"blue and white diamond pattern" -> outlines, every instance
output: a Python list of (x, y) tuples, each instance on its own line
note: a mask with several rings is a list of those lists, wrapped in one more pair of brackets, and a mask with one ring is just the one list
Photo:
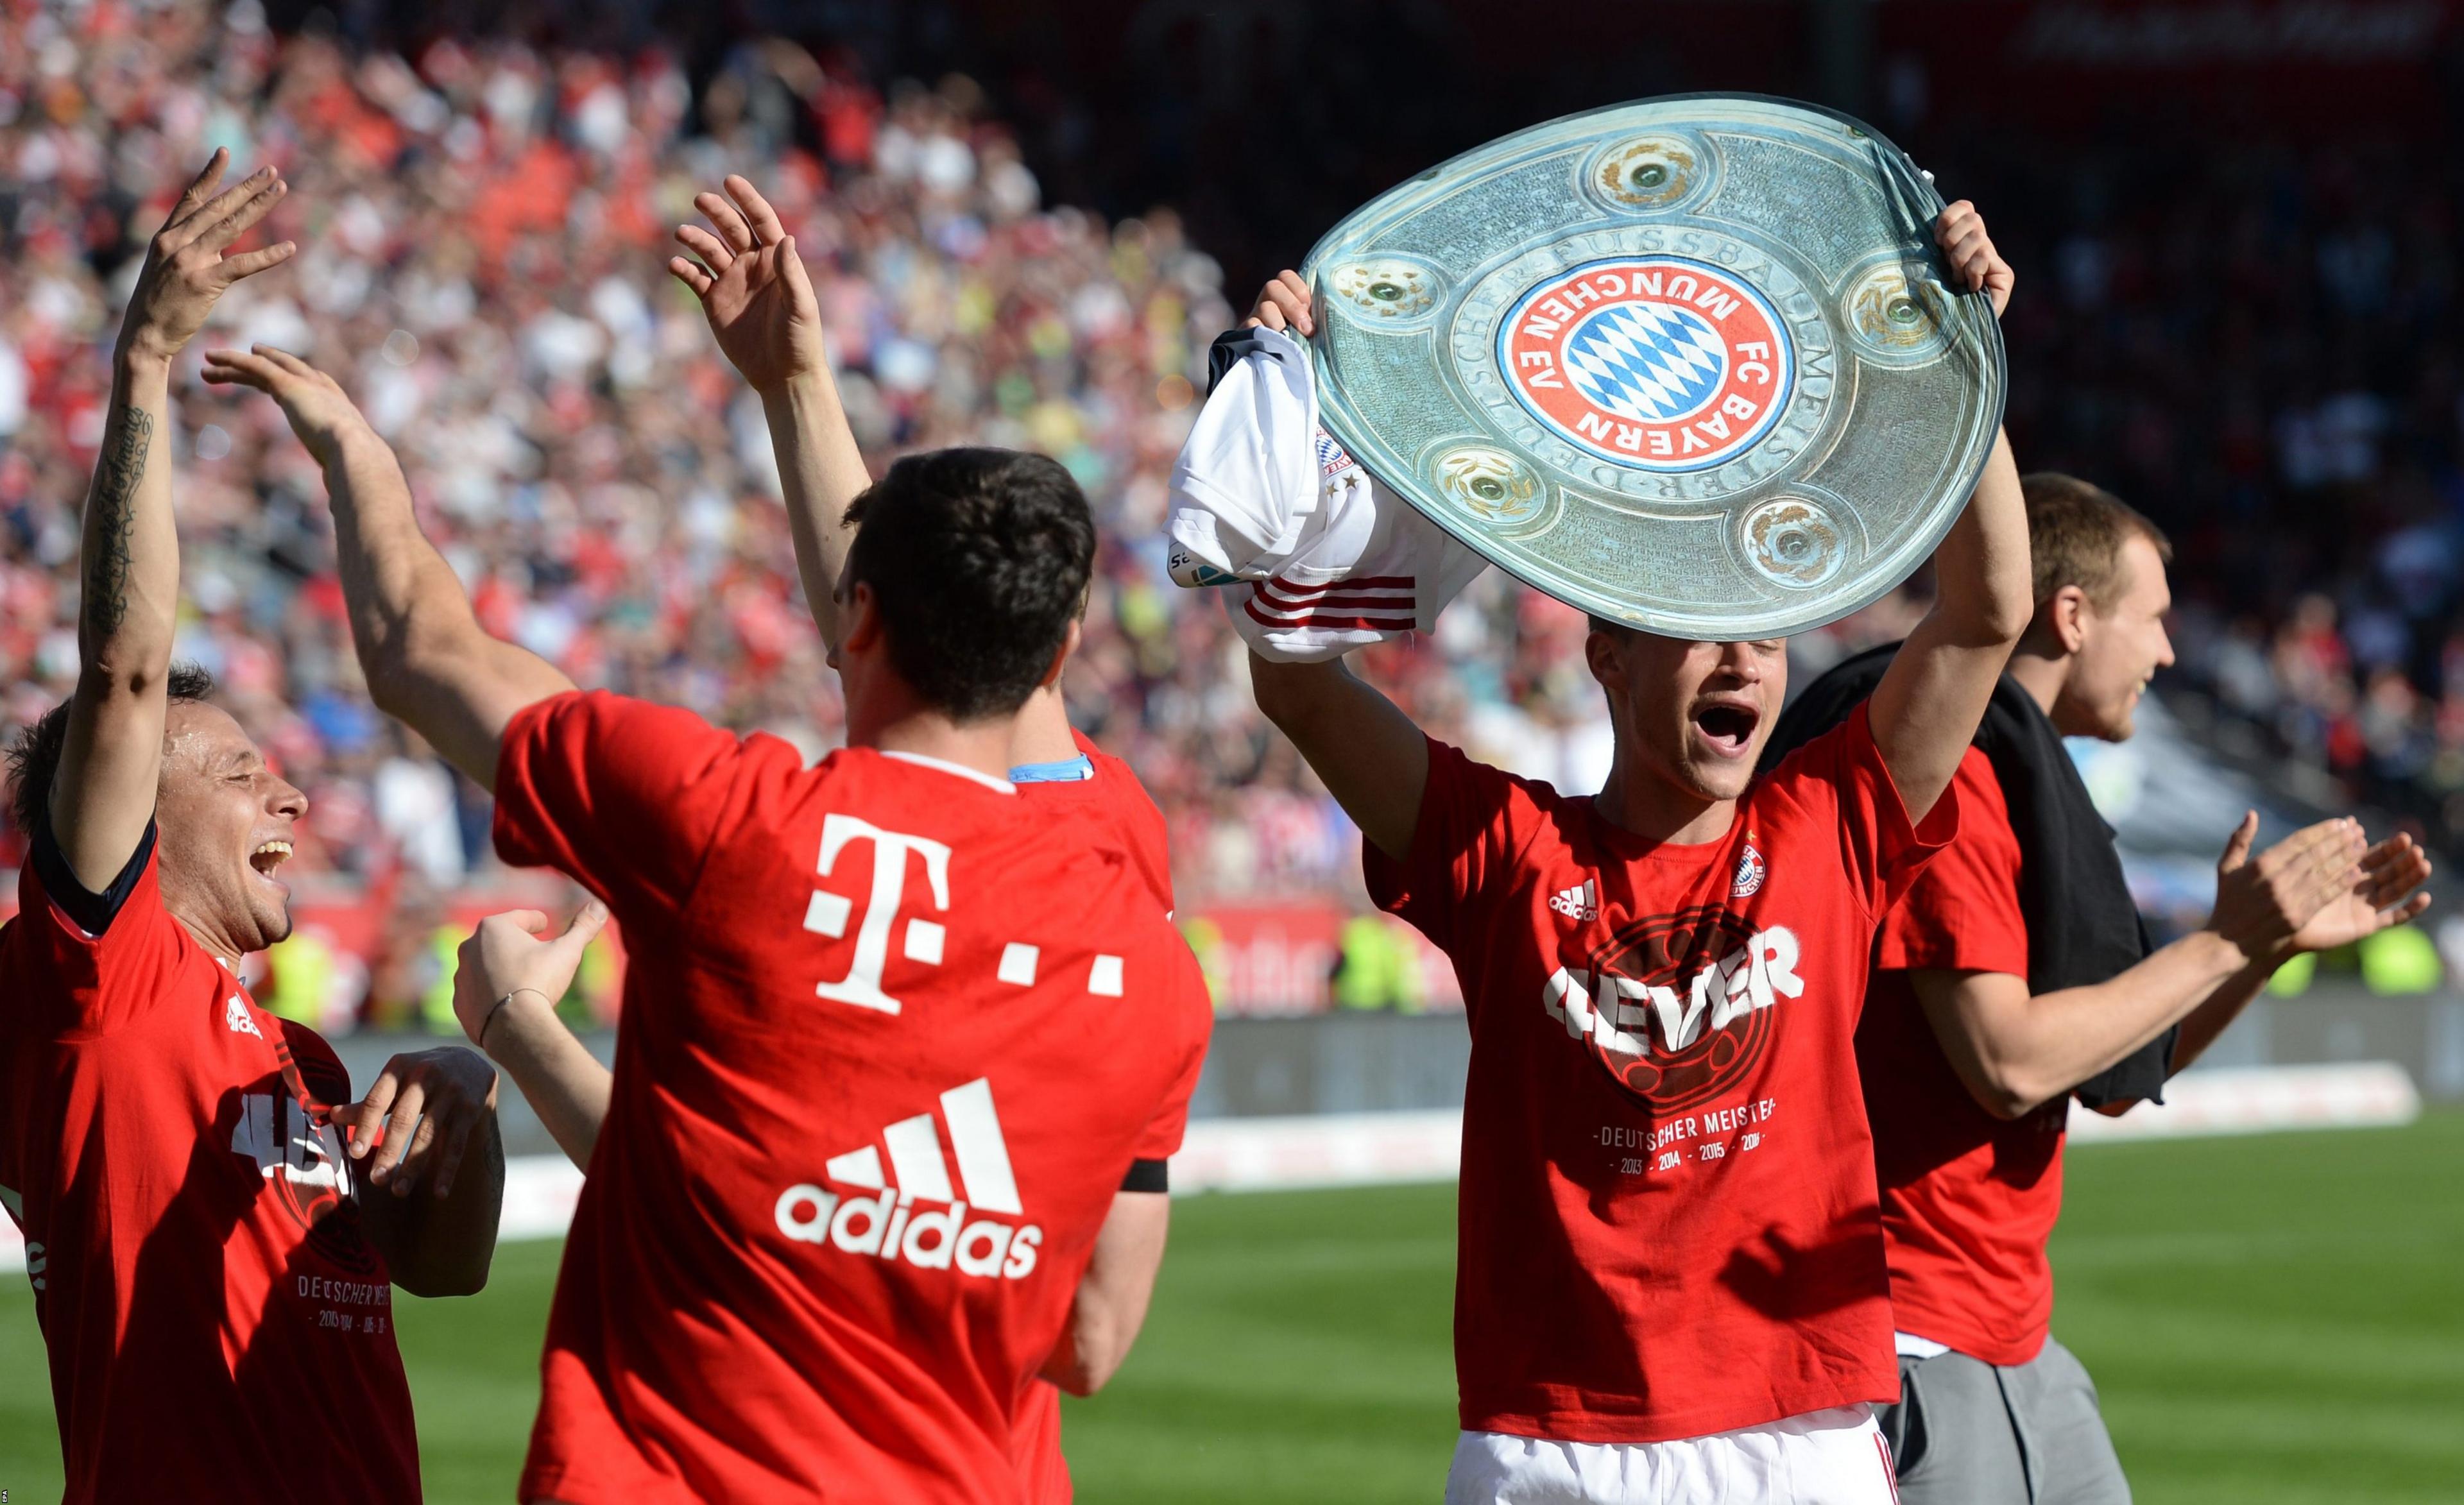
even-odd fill
[(1719, 388), (1727, 369), (1726, 344), (1706, 320), (1688, 310), (1661, 303), (1620, 303), (1601, 310), (1573, 331), (1564, 345), (1563, 362), (1577, 391), (1599, 407), (1630, 420), (1660, 423), (1679, 418), (1702, 406)]

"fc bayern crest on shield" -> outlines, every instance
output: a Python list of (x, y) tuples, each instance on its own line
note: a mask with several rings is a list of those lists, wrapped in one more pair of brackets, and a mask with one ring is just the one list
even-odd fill
[(1944, 202), (1928, 177), (1869, 125), (1821, 108), (1766, 97), (1691, 95), (1636, 101), (1539, 123), (1432, 167), (1362, 206), (1329, 230), (1301, 266), (1318, 316), (1309, 347), (1321, 425), (1368, 476), (1492, 564), (1585, 613), (1679, 640), (1747, 641), (1788, 636), (1838, 619), (1880, 598), (1923, 563), (1960, 513), (1993, 447), (2002, 413), (2003, 350), (1990, 297), (1957, 289), (1932, 232)]
[(1681, 473), (1717, 466), (1755, 445), (1785, 408), (1793, 386), (1795, 360), (1785, 324), (1759, 288), (1705, 263), (1671, 254), (1597, 260), (1544, 278), (1519, 297), (1499, 325), (1497, 360), (1509, 389), (1526, 410), (1564, 440), (1599, 458), (1639, 470)]

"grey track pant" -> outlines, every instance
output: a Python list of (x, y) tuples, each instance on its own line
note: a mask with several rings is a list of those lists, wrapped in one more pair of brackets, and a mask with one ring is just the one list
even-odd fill
[(2129, 1505), (2132, 1496), (2101, 1415), (2094, 1384), (2073, 1353), (2050, 1337), (2036, 1358), (2022, 1366), (1996, 1366), (1958, 1353), (1899, 1359), (1903, 1399), (1878, 1415), (1898, 1465), (1902, 1505)]

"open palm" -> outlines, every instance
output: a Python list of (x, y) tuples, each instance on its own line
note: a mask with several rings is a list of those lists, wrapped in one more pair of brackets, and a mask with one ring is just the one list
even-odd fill
[(818, 301), (805, 270), (773, 207), (741, 176), (725, 179), (726, 195), (705, 192), (693, 201), (713, 227), (680, 226), (674, 237), (701, 259), (672, 257), (669, 269), (695, 294), (723, 353), (757, 391), (774, 391), (799, 377), (822, 374), (826, 364)]
[(2295, 932), (2289, 945), (2297, 951), (2320, 951), (2352, 944), (2379, 931), (2411, 919), (2427, 908), (2431, 896), (2416, 891), (2432, 870), (2427, 854), (2408, 836), (2398, 836), (2370, 848), (2359, 862), (2359, 876), (2350, 890), (2331, 900)]

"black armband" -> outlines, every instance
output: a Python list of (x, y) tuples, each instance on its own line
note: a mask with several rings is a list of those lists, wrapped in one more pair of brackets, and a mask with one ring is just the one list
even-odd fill
[(1124, 1191), (1146, 1192), (1168, 1192), (1168, 1161), (1164, 1159), (1138, 1159), (1133, 1161), (1119, 1189)]

